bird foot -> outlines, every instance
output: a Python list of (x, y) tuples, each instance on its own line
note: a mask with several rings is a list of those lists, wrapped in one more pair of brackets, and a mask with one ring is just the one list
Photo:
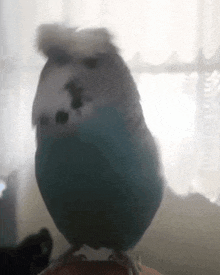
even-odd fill
[(81, 248), (79, 247), (72, 247), (66, 251), (63, 255), (61, 260), (62, 260), (64, 265), (69, 264), (73, 262), (87, 260), (86, 256), (81, 254), (77, 255), (74, 255), (74, 253), (78, 251)]
[(111, 260), (115, 261), (119, 264), (128, 268), (129, 274), (130, 275), (140, 275), (138, 274), (142, 271), (140, 263), (140, 259), (137, 260), (136, 263), (133, 262), (128, 255), (124, 252), (114, 252), (113, 254), (109, 256), (109, 260)]

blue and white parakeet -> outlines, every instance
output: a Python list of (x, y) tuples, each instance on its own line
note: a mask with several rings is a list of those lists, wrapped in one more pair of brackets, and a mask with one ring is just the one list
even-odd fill
[(70, 243), (78, 249), (84, 245), (97, 249), (103, 247), (119, 252), (126, 251), (136, 245), (150, 224), (159, 206), (162, 199), (164, 181), (157, 149), (154, 139), (146, 126), (140, 102), (140, 97), (132, 77), (117, 49), (112, 43), (112, 38), (106, 29), (92, 29), (80, 30), (68, 28), (57, 24), (41, 25), (38, 34), (38, 48), (48, 59), (41, 73), (36, 95), (33, 105), (32, 119), (37, 131), (37, 146), (35, 163), (36, 177), (41, 193), (48, 209), (57, 227)]

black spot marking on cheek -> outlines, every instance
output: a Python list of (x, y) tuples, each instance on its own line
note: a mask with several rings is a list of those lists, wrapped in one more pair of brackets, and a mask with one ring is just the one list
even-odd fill
[(83, 88), (78, 86), (74, 81), (71, 81), (65, 85), (65, 89), (68, 90), (73, 99), (72, 100), (71, 105), (73, 109), (77, 109), (81, 107), (82, 107), (83, 104), (82, 97)]
[(64, 124), (68, 121), (69, 117), (69, 114), (65, 112), (61, 111), (58, 111), (56, 114), (56, 115), (55, 119), (57, 124)]
[(76, 97), (72, 100), (72, 101), (71, 105), (73, 109), (77, 109), (81, 107), (82, 107), (83, 103), (81, 98), (82, 97), (78, 96)]

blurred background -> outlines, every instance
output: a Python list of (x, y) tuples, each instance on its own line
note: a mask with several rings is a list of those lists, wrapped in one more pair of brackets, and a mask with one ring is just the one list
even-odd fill
[(47, 227), (51, 232), (54, 242), (52, 257), (55, 258), (68, 248), (68, 244), (57, 230), (45, 206), (38, 189), (34, 173), (35, 131), (31, 125), (31, 111), (40, 72), (46, 60), (36, 51), (36, 28), (43, 23), (61, 22), (73, 27), (107, 27), (114, 35), (114, 40), (131, 70), (139, 89), (146, 121), (150, 129), (156, 138), (160, 147), (167, 184), (162, 204), (152, 224), (133, 252), (140, 254), (145, 265), (156, 269), (164, 274), (202, 274), (217, 275), (220, 271), (220, 126), (220, 1), (214, 0), (92, 0), (0, 0), (0, 47), (1, 51), (0, 62), (1, 81), (0, 92), (0, 197), (0, 246), (13, 246), (30, 234), (36, 233), (41, 227)]

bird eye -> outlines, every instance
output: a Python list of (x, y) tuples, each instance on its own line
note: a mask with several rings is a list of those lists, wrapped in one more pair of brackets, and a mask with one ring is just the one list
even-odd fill
[(60, 49), (56, 47), (52, 47), (48, 52), (48, 54), (49, 58), (55, 62), (58, 66), (62, 66), (67, 64), (70, 63), (72, 58), (71, 57), (68, 53), (65, 52), (65, 50)]
[(83, 60), (83, 64), (90, 69), (93, 69), (97, 67), (98, 63), (98, 58), (86, 58)]

